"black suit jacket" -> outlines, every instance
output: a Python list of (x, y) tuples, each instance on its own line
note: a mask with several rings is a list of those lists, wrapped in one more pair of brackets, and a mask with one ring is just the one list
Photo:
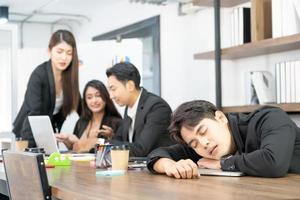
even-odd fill
[(56, 94), (55, 90), (55, 86), (54, 77), (51, 65), (51, 60), (43, 63), (36, 68), (32, 73), (30, 77), (22, 106), (13, 124), (13, 131), (17, 137), (21, 137), (24, 139), (29, 140), (29, 147), (34, 147), (35, 145), (34, 139), (32, 133), (28, 119), (28, 116), (35, 115), (48, 115), (50, 118), (54, 129), (58, 129), (59, 132), (65, 119), (61, 111), (53, 117), (53, 110), (54, 112)]
[(171, 109), (167, 102), (161, 98), (149, 92), (145, 89), (143, 89), (138, 105), (137, 110), (134, 127), (133, 143), (128, 142), (128, 128), (127, 106), (125, 112), (125, 116), (121, 123), (121, 125), (113, 138), (112, 143), (116, 145), (124, 144), (129, 145), (130, 149), (130, 155), (133, 156), (145, 157), (150, 152), (154, 149), (161, 146), (167, 146), (172, 144), (167, 129), (170, 123)]

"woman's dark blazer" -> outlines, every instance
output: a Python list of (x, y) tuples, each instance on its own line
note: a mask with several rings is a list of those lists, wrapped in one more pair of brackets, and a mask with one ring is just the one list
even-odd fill
[[(122, 118), (121, 117), (117, 117), (108, 115), (105, 115), (99, 128), (100, 130), (103, 124), (104, 125), (108, 126), (112, 128), (114, 133), (115, 133), (120, 125)], [(90, 122), (85, 120), (81, 117), (77, 122), (74, 129), (73, 133), (79, 138), (82, 136), (89, 123)]]
[[(21, 137), (29, 141), (29, 147), (33, 147), (36, 146), (32, 133), (28, 119), (28, 116), (35, 115), (49, 115), (54, 131), (56, 128), (59, 132), (65, 119), (63, 115), (61, 110), (55, 115), (53, 115), (55, 104), (56, 97), (54, 77), (51, 65), (51, 60), (48, 61), (43, 63), (36, 68), (32, 73), (30, 77), (22, 106), (13, 124), (13, 131), (17, 137)], [(81, 106), (78, 107), (81, 108)]]

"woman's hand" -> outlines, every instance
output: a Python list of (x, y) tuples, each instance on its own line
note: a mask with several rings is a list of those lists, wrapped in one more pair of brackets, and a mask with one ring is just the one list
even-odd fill
[(79, 141), (79, 138), (75, 135), (73, 134), (69, 134), (68, 137), (68, 141), (72, 143), (73, 145), (74, 143)]
[(68, 135), (70, 134), (62, 133), (58, 133), (60, 134), (55, 134), (56, 140), (60, 142), (64, 142), (64, 141), (68, 140)]
[(73, 146), (72, 150), (78, 153), (88, 152), (93, 148), (95, 147), (95, 143), (96, 144), (98, 139), (96, 138), (84, 138), (86, 139), (81, 139), (74, 143)]
[(113, 129), (111, 127), (104, 125), (101, 126), (103, 127), (99, 130), (91, 130), (90, 134), (89, 136), (93, 138), (97, 138), (100, 135), (105, 137), (106, 138), (110, 139), (113, 135)]
[(56, 140), (60, 142), (62, 142), (69, 148), (71, 148), (73, 144), (77, 142), (78, 141), (79, 141), (78, 137), (76, 135), (72, 134), (62, 133), (58, 133), (60, 134), (55, 134)]
[(100, 134), (105, 137), (108, 138), (112, 138), (113, 134), (113, 129), (111, 127), (104, 125), (102, 125), (102, 129), (100, 129)]
[(95, 129), (90, 131), (89, 138), (98, 138), (99, 135), (105, 136), (104, 137), (109, 139), (112, 138), (113, 134), (113, 129), (111, 127), (104, 125), (101, 126), (103, 127), (99, 130), (100, 129)]
[(98, 129), (93, 129), (95, 130), (90, 130), (90, 132), (88, 136), (88, 138), (98, 138), (98, 134), (99, 135), (101, 131)]

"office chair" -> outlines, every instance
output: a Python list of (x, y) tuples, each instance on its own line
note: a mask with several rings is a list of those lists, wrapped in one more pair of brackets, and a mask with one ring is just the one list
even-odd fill
[(3, 152), (3, 158), (6, 177), (9, 195), (11, 200), (36, 200), (40, 199), (51, 200), (51, 190), (49, 186), (43, 157), (43, 154), (37, 153), (23, 152), (19, 152), (7, 150)]

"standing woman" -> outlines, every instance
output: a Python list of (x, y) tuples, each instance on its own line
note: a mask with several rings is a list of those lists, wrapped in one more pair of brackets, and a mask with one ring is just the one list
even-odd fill
[(32, 73), (29, 80), (23, 104), (13, 124), (14, 125), (13, 132), (17, 135), (15, 136), (29, 141), (29, 147), (33, 147), (36, 146), (28, 120), (28, 116), (33, 115), (49, 115), (54, 130), (59, 132), (67, 115), (78, 108), (80, 103), (80, 97), (78, 79), (78, 57), (75, 39), (72, 33), (66, 30), (57, 30), (51, 37), (48, 48), (50, 59), (37, 67)]
[(55, 135), (58, 141), (61, 141), (70, 149), (77, 152), (86, 152), (90, 151), (94, 147), (97, 142), (98, 138), (101, 137), (109, 140), (117, 130), (119, 126), (122, 119), (121, 116), (110, 98), (109, 94), (105, 86), (101, 81), (97, 80), (90, 80), (86, 85), (83, 92), (82, 109), (82, 113), (80, 118), (77, 122), (73, 134), (61, 133)]

